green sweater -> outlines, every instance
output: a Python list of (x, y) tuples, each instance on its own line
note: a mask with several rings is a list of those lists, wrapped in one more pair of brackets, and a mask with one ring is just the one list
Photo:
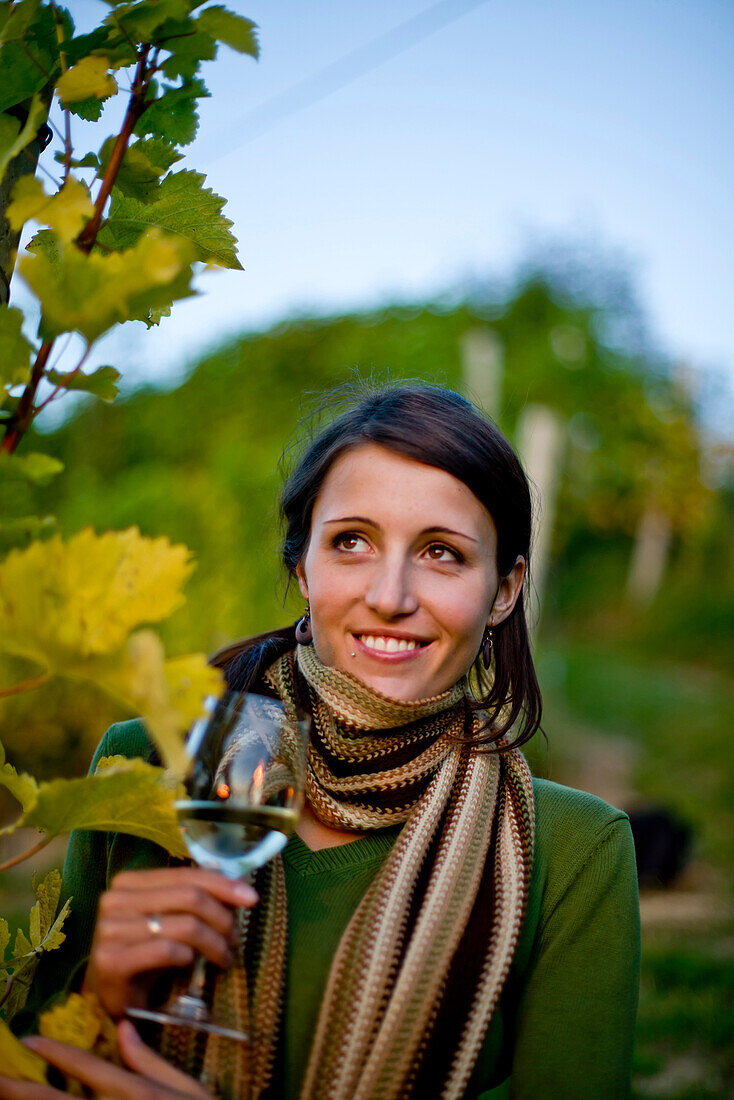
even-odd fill
[[(639, 972), (639, 919), (634, 850), (627, 816), (593, 796), (543, 780), (534, 780), (536, 807), (536, 850), (527, 912), (516, 955), (498, 1007), (489, 1028), (464, 1100), (477, 1097), (509, 1078), (511, 1097), (550, 1100), (617, 1100), (628, 1096)], [(283, 852), (288, 898), (287, 990), (282, 1053), (275, 1093), (287, 1100), (296, 1100), (330, 963), (343, 930), (399, 833), (394, 827), (337, 847), (313, 852), (295, 835)], [(20, 1028), (32, 1026), (34, 1013), (58, 992), (79, 983), (89, 950), (98, 899), (118, 870), (166, 865), (168, 855), (153, 844), (123, 834), (80, 832), (71, 834), (64, 869), (64, 897), (74, 896), (65, 944), (43, 958)], [(99, 745), (91, 768), (105, 755), (147, 756), (151, 748), (140, 721), (113, 725)]]

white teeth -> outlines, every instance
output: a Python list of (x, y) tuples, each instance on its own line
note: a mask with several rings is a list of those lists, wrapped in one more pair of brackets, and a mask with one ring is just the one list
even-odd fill
[(360, 639), (364, 645), (373, 650), (391, 653), (416, 649), (419, 643), (413, 640), (403, 639), (399, 639), (392, 637), (365, 635), (359, 635)]

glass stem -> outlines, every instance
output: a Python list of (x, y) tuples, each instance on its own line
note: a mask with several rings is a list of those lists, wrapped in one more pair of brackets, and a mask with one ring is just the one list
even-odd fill
[(208, 962), (205, 956), (198, 954), (192, 970), (190, 982), (186, 995), (199, 1000), (203, 1000), (203, 994), (206, 982), (207, 968)]

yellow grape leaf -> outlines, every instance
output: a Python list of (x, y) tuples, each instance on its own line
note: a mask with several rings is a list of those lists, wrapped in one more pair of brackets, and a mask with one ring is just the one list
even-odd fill
[(33, 1082), (42, 1085), (46, 1085), (46, 1063), (42, 1058), (23, 1044), (10, 1030), (4, 1020), (0, 1019), (0, 1063), (3, 1075), (17, 1081)]
[(72, 992), (64, 1002), (42, 1013), (39, 1019), (39, 1031), (42, 1036), (88, 1051), (93, 1048), (101, 1028), (101, 1018), (90, 998)]
[(208, 696), (221, 694), (224, 686), (224, 679), (220, 670), (211, 666), (203, 654), (193, 654), (184, 656), (166, 659), (164, 667), (164, 671), (169, 690), (169, 702), (179, 715), (183, 729), (187, 730), (204, 712), (204, 701)]
[(64, 332), (78, 331), (91, 343), (113, 325), (131, 319), (147, 319), (151, 309), (157, 309), (190, 295), (191, 262), (198, 257), (194, 246), (183, 237), (166, 235), (155, 229), (149, 229), (131, 248), (106, 254), (94, 251), (87, 256), (73, 245), (64, 248), (58, 256), (49, 255), (47, 251), (24, 255), (18, 265), (19, 273), (40, 301), (43, 310), (39, 331), (43, 339), (52, 339)]
[(63, 106), (93, 97), (100, 99), (105, 99), (117, 93), (117, 83), (108, 71), (110, 62), (106, 56), (87, 56), (66, 71), (56, 83), (56, 91)]
[(184, 776), (188, 763), (184, 750), (185, 735), (191, 724), (203, 713), (205, 697), (221, 693), (223, 681), (220, 671), (210, 667), (202, 653), (166, 660), (160, 639), (151, 631), (138, 631), (129, 638), (125, 652), (95, 663), (87, 663), (80, 673), (117, 698), (133, 713), (141, 714), (151, 737), (158, 747), (165, 765), (177, 776)]
[(0, 309), (0, 386), (13, 386), (19, 384), (25, 384), (29, 376), (30, 358), (33, 349), (22, 333), (23, 315), (21, 311), (12, 307), (6, 306)]
[[(106, 766), (95, 776), (67, 780), (59, 779), (38, 785), (38, 802), (17, 824), (0, 831), (9, 831), (18, 826), (33, 826), (43, 831), (48, 838), (77, 829), (96, 830), (127, 833), (155, 842), (177, 857), (186, 857), (187, 853), (178, 828), (174, 803), (181, 790), (164, 770), (140, 760), (121, 759)], [(62, 918), (67, 914), (63, 908), (41, 945), (44, 950), (58, 945)], [(34, 946), (25, 938), (20, 950), (16, 940), (15, 956), (34, 951)]]
[(23, 931), (20, 927), (16, 932), (16, 936), (14, 946), (14, 953), (12, 962), (16, 962), (26, 956), (34, 954), (32, 945)]
[(6, 788), (9, 792), (20, 803), (24, 813), (29, 811), (36, 804), (38, 793), (38, 785), (32, 777), (26, 773), (18, 773), (12, 765), (5, 762), (5, 749), (0, 741), (0, 785)]
[(59, 536), (10, 552), (0, 564), (0, 649), (34, 660), (52, 672), (74, 671), (74, 675), (85, 676), (83, 660), (118, 653), (132, 631), (138, 624), (166, 619), (184, 600), (180, 589), (193, 568), (189, 551), (183, 546), (174, 546), (165, 538), (145, 538), (137, 528), (97, 535), (88, 527), (66, 542)]
[(37, 901), (31, 910), (29, 928), (31, 945), (37, 952), (58, 949), (66, 938), (61, 929), (69, 910), (70, 899), (66, 901), (57, 917), (56, 912), (61, 891), (62, 881), (61, 874), (56, 868), (49, 872), (37, 887), (34, 880), (33, 888)]
[(13, 188), (12, 195), (13, 200), (8, 207), (6, 215), (13, 229), (19, 231), (26, 222), (33, 219), (43, 223), (53, 230), (62, 243), (67, 244), (77, 236), (88, 218), (92, 215), (94, 208), (87, 189), (81, 181), (71, 176), (56, 194), (48, 196), (41, 181), (34, 176), (26, 175), (20, 178)]
[(5, 954), (10, 941), (10, 932), (8, 923), (4, 918), (0, 918), (0, 983), (6, 982), (8, 976), (8, 972), (5, 968)]

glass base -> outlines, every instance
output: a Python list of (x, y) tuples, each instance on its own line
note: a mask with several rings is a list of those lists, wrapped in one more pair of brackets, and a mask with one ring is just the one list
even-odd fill
[(184, 995), (176, 1001), (175, 1011), (155, 1010), (133, 1007), (126, 1008), (126, 1016), (136, 1019), (174, 1026), (187, 1027), (237, 1041), (249, 1041), (250, 1036), (243, 1032), (218, 1025), (210, 1020), (207, 1006), (197, 998)]

